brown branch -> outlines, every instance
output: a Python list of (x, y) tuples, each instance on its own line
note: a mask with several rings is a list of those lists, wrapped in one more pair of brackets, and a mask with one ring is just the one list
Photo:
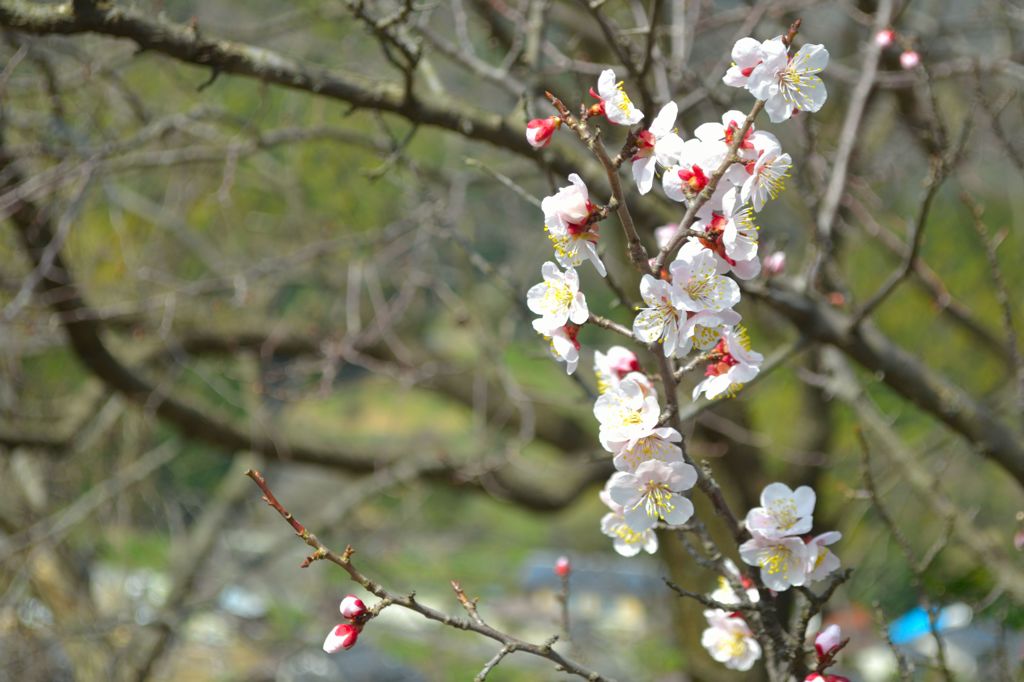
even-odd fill
[(1007, 284), (1003, 275), (993, 240), (983, 219), (983, 209), (968, 193), (962, 192), (960, 198), (972, 213), (972, 223), (984, 250), (995, 289), (995, 294), (1001, 311), (1003, 328), (1007, 338), (1007, 344), (1016, 377), (1017, 405), (1017, 415), (1024, 417), (1024, 364), (1013, 320), (1013, 309)]
[[(363, 450), (315, 447), (250, 433), (210, 415), (209, 411), (175, 398), (125, 365), (112, 354), (102, 339), (102, 325), (85, 300), (60, 252), (53, 256), (48, 267), (40, 269), (42, 276), (37, 288), (38, 294), (60, 293), (51, 298), (50, 307), (58, 315), (72, 351), (81, 363), (103, 383), (135, 404), (150, 410), (189, 438), (212, 445), (218, 454), (229, 455), (238, 451), (253, 451), (274, 459), (301, 462), (339, 468), (353, 472), (371, 472), (381, 465), (380, 453), (375, 449)], [(505, 496), (526, 507), (538, 510), (555, 510), (572, 503), (579, 495), (608, 475), (610, 463), (599, 462), (583, 465), (583, 472), (577, 481), (555, 494), (539, 490), (531, 482), (517, 481), (512, 469), (497, 469), (474, 474), (440, 456), (434, 465), (424, 467), (424, 479), (444, 482), (457, 486), (468, 486)], [(19, 200), (13, 205), (10, 219), (32, 267), (38, 268), (43, 264), (45, 251), (53, 241), (54, 230), (48, 211), (28, 201)], [(0, 191), (21, 183), (22, 178), (6, 148), (0, 143), (0, 167), (5, 181)]]
[(950, 380), (927, 367), (916, 357), (898, 346), (874, 327), (866, 322), (854, 328), (850, 316), (826, 305), (781, 287), (767, 288), (747, 283), (743, 291), (753, 298), (761, 300), (780, 313), (811, 340), (833, 345), (868, 370), (878, 373), (889, 387), (970, 441), (982, 454), (997, 463), (1020, 484), (1024, 487), (1024, 446), (1015, 432), (1003, 423), (986, 407)]
[(852, 407), (859, 421), (872, 431), (881, 442), (885, 453), (901, 470), (903, 479), (931, 509), (936, 518), (946, 520), (956, 540), (982, 559), (982, 563), (992, 575), (998, 585), (1019, 600), (1024, 601), (1024, 570), (995, 542), (991, 541), (991, 533), (975, 525), (970, 518), (943, 490), (942, 484), (921, 462), (890, 425), (890, 419), (878, 410), (866, 396), (852, 369), (837, 351), (825, 356), (825, 367), (830, 375), (828, 391)]
[[(255, 353), (265, 358), (322, 357), (329, 346), (338, 341), (328, 336), (321, 337), (282, 333), (251, 332), (219, 333), (200, 332), (187, 334), (169, 345), (168, 351), (174, 355), (203, 356), (233, 355), (242, 352)], [(582, 427), (570, 416), (557, 409), (549, 407), (532, 414), (532, 429), (534, 436), (568, 452), (584, 449), (594, 441), (593, 433)], [(472, 370), (465, 368), (449, 368), (417, 377), (413, 381), (416, 387), (435, 392), (449, 399), (472, 408), (480, 407), (474, 396), (473, 382), (466, 380)], [(522, 426), (522, 421), (517, 412), (508, 410), (508, 405), (490, 400), (483, 408), (488, 420), (507, 429), (516, 430)], [(383, 343), (372, 343), (367, 345), (357, 344), (358, 350), (363, 356), (384, 362), (399, 362)], [(413, 356), (413, 365), (399, 363), (402, 369), (439, 362), (438, 358)], [(501, 386), (488, 383), (487, 394), (501, 394)]]
[(355, 107), (395, 113), (425, 125), (443, 128), (472, 139), (484, 141), (529, 157), (534, 155), (520, 129), (498, 115), (485, 113), (467, 104), (452, 105), (439, 101), (409, 96), (403, 86), (358, 81), (284, 56), (267, 49), (208, 36), (187, 25), (154, 19), (140, 11), (108, 3), (96, 4), (93, 10), (82, 13), (74, 12), (69, 5), (45, 5), (14, 0), (5, 0), (0, 6), (0, 25), (8, 29), (42, 35), (52, 34), (67, 35), (93, 33), (132, 40), (143, 50), (165, 54), (180, 61), (211, 69), (224, 74), (235, 74), (349, 103)]
[(455, 618), (418, 602), (413, 594), (405, 596), (390, 592), (360, 572), (350, 560), (355, 551), (350, 545), (339, 555), (325, 545), (283, 506), (270, 489), (261, 473), (251, 469), (246, 473), (262, 491), (264, 500), (285, 519), (301, 539), (314, 550), (302, 563), (300, 567), (307, 567), (316, 561), (327, 561), (341, 567), (351, 579), (376, 596), (387, 601), (389, 605), (399, 606), (419, 614), (426, 618), (457, 629), (470, 631), (499, 642), (503, 645), (553, 662), (558, 670), (583, 678), (591, 682), (611, 682), (615, 681), (563, 656), (552, 648), (553, 640), (543, 644), (529, 643), (494, 628), (486, 623), (479, 615), (475, 602), (467, 597), (457, 581), (451, 582), (457, 598), (467, 612), (469, 619)]
[(728, 612), (732, 612), (736, 611), (750, 613), (748, 612), (757, 611), (758, 607), (754, 604), (727, 604), (717, 601), (702, 593), (696, 593), (681, 587), (667, 578), (663, 578), (663, 582), (672, 590), (682, 597), (693, 599), (708, 608), (722, 610)]
[(849, 165), (855, 145), (859, 140), (859, 132), (869, 96), (873, 88), (883, 48), (874, 41), (875, 34), (889, 25), (893, 7), (893, 0), (881, 0), (875, 13), (872, 31), (863, 45), (863, 57), (860, 69), (860, 76), (851, 94), (839, 138), (839, 142), (828, 183), (817, 217), (816, 232), (816, 251), (807, 275), (808, 286), (814, 284), (822, 266), (831, 258), (834, 244), (833, 235), (835, 221), (846, 185)]
[(910, 225), (908, 231), (907, 246), (901, 263), (878, 289), (859, 309), (853, 316), (852, 324), (856, 325), (866, 318), (909, 276), (917, 259), (924, 231), (933, 201), (946, 176), (945, 165), (941, 160), (933, 158), (930, 170), (926, 180), (924, 194), (915, 219)]
[(594, 325), (608, 330), (636, 341), (630, 329), (607, 318), (591, 313), (587, 322)]
[(575, 117), (560, 99), (547, 91), (546, 96), (559, 113), (564, 124), (568, 126), (597, 158), (605, 172), (613, 197), (615, 210), (625, 233), (627, 245), (627, 253), (634, 266), (641, 272), (647, 274), (651, 273), (647, 251), (640, 239), (624, 196), (618, 172), (618, 167), (610, 157), (600, 137), (600, 133), (591, 129), (586, 120)]
[[(914, 281), (932, 300), (935, 306), (955, 324), (961, 327), (980, 344), (997, 355), (1004, 361), (1013, 364), (1009, 348), (980, 322), (969, 307), (952, 296), (940, 276), (919, 256), (913, 262)], [(868, 207), (848, 193), (844, 200), (846, 206), (857, 220), (853, 223), (878, 242), (887, 250), (902, 260), (905, 258), (906, 246), (902, 240), (879, 224)]]

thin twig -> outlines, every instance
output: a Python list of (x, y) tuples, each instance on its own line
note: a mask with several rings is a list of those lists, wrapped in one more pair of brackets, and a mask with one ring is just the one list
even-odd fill
[(1017, 415), (1024, 417), (1024, 364), (1013, 320), (1012, 305), (1007, 284), (1002, 271), (992, 238), (982, 217), (984, 209), (968, 193), (963, 192), (960, 199), (972, 213), (972, 223), (982, 245), (989, 265), (989, 271), (995, 286), (995, 294), (1002, 313), (1002, 321), (1016, 375), (1017, 391)]
[(815, 282), (822, 266), (831, 257), (833, 248), (833, 232), (836, 218), (846, 184), (849, 164), (856, 143), (860, 141), (859, 131), (868, 99), (873, 87), (883, 48), (874, 40), (874, 36), (889, 25), (893, 4), (892, 0), (880, 0), (874, 16), (874, 23), (870, 36), (864, 43), (864, 54), (860, 68), (860, 76), (850, 96), (850, 101), (839, 137), (839, 141), (827, 187), (817, 217), (816, 235), (817, 240), (815, 253), (804, 284), (809, 289)]
[(261, 473), (250, 469), (246, 474), (254, 481), (263, 494), (263, 500), (276, 511), (293, 529), (302, 541), (314, 550), (299, 566), (305, 568), (317, 561), (327, 561), (341, 567), (351, 579), (373, 594), (387, 601), (387, 605), (399, 606), (419, 614), (426, 618), (457, 629), (471, 631), (513, 648), (553, 662), (558, 670), (583, 678), (591, 682), (615, 682), (611, 679), (563, 656), (552, 648), (553, 640), (540, 644), (533, 644), (509, 635), (486, 624), (477, 612), (475, 602), (468, 599), (459, 584), (453, 580), (452, 588), (470, 617), (466, 619), (455, 618), (418, 602), (413, 594), (403, 596), (392, 593), (360, 572), (350, 560), (356, 551), (349, 544), (341, 554), (332, 551), (325, 545), (283, 506), (270, 489)]
[(922, 569), (907, 538), (882, 503), (871, 471), (869, 446), (862, 430), (858, 428), (856, 432), (861, 449), (864, 482), (872, 505), (895, 540), (903, 553), (913, 577), (912, 583), (918, 593), (928, 617), (930, 630), (936, 645), (937, 665), (946, 682), (954, 682), (953, 676), (948, 666), (944, 641), (939, 632), (937, 608), (933, 604), (924, 589)]

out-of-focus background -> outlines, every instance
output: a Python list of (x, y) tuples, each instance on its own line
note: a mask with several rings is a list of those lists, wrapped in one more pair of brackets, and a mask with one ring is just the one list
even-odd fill
[[(592, 352), (621, 341), (602, 329), (584, 327), (580, 382), (567, 377), (530, 326), (522, 301), (551, 252), (536, 201), (577, 168), (603, 203), (608, 193), (587, 152), (564, 131), (539, 155), (521, 139), (526, 119), (550, 114), (541, 94), (547, 88), (576, 108), (605, 66), (613, 66), (650, 119), (668, 96), (680, 104), (680, 133), (753, 100), (719, 83), (736, 37), (770, 38), (802, 18), (801, 42), (824, 43), (831, 53), (823, 111), (772, 127), (796, 164), (786, 192), (761, 214), (761, 253), (786, 252), (787, 270), (763, 286), (803, 292), (825, 310), (851, 316), (902, 263), (916, 220), (923, 236), (906, 278), (870, 316), (887, 343), (866, 354), (754, 295), (740, 305), (756, 348), (770, 356), (793, 350), (758, 383), (688, 420), (688, 451), (709, 463), (735, 509), (746, 510), (769, 481), (814, 485), (819, 496), (815, 528), (843, 531), (836, 552), (853, 573), (825, 614), (852, 638), (839, 671), (863, 682), (897, 679), (895, 657), (881, 630), (915, 666), (914, 680), (939, 679), (923, 604), (941, 609), (947, 664), (956, 680), (1019, 679), (1022, 651), (1021, 466), (1011, 442), (993, 456), (977, 406), (1021, 442), (1020, 358), (1005, 313), (1021, 328), (1024, 197), (1021, 86), (1024, 7), (1009, 1), (755, 2), (471, 0), (428, 2), (116, 2), (181, 41), (236, 40), (266, 73), (333, 74), (356, 90), (322, 89), (213, 68), (176, 46), (141, 49), (127, 20), (119, 30), (73, 31), (19, 24), (16, 17), (58, 4), (1, 1), (0, 94), (3, 134), (0, 246), (0, 680), (471, 680), (499, 646), (390, 607), (349, 651), (330, 657), (319, 648), (347, 591), (371, 600), (331, 564), (297, 567), (307, 551), (241, 472), (259, 467), (282, 502), (330, 547), (354, 546), (359, 569), (391, 588), (458, 616), (449, 581), (457, 578), (492, 623), (534, 642), (561, 632), (554, 561), (563, 553), (573, 560), (569, 652), (621, 680), (760, 680), (759, 670), (734, 676), (700, 648), (701, 608), (668, 592), (662, 577), (703, 593), (717, 582), (665, 536), (658, 555), (625, 560), (600, 531), (599, 489), (609, 467), (592, 414)], [(897, 42), (884, 50), (858, 127), (822, 277), (801, 290), (808, 263), (824, 250), (816, 229), (879, 6), (891, 9)], [(912, 567), (864, 488), (858, 428), (865, 432), (881, 498), (915, 554)], [(637, 291), (617, 220), (600, 227), (606, 263), (625, 291)], [(683, 213), (656, 190), (645, 199), (631, 193), (642, 238)], [(591, 309), (628, 326), (633, 316), (586, 266), (580, 270)], [(547, 661), (513, 654), (488, 680), (561, 679)], [(878, 367), (892, 346), (914, 358), (931, 394)], [(627, 62), (651, 61), (641, 81), (629, 81)], [(44, 250), (26, 247), (41, 224), (51, 233)], [(900, 55), (919, 53), (922, 67), (902, 69)], [(614, 150), (625, 135), (609, 126), (604, 135)], [(935, 183), (935, 157), (952, 168)], [(970, 411), (949, 385), (971, 396)], [(683, 382), (684, 415), (692, 379)]]

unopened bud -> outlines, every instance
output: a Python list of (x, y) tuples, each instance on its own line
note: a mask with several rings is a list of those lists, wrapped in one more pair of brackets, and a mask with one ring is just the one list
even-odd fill
[(567, 577), (571, 571), (571, 564), (569, 558), (565, 556), (560, 556), (555, 563), (554, 572), (560, 577)]
[(654, 235), (656, 243), (659, 248), (664, 248), (671, 240), (678, 230), (678, 224), (668, 224), (655, 228)]
[(920, 56), (918, 52), (914, 50), (906, 50), (901, 53), (899, 60), (901, 67), (905, 70), (911, 70), (920, 65)]
[(874, 37), (874, 40), (877, 45), (883, 48), (888, 47), (895, 42), (896, 35), (894, 29), (888, 28), (877, 32)]
[(835, 653), (839, 648), (842, 642), (842, 632), (838, 625), (832, 624), (820, 632), (815, 639), (815, 648), (819, 659), (823, 659)]
[(812, 672), (805, 678), (805, 682), (849, 682), (849, 679), (844, 676), (832, 674), (824, 674), (816, 672)]
[(562, 122), (560, 118), (556, 116), (552, 116), (544, 119), (534, 119), (528, 122), (526, 128), (526, 139), (531, 146), (536, 149), (546, 147), (550, 142), (554, 132), (559, 128)]
[(364, 603), (355, 595), (349, 594), (342, 599), (340, 605), (340, 613), (346, 618), (351, 620), (361, 617), (367, 610)]
[(762, 263), (762, 272), (764, 272), (766, 277), (774, 277), (784, 272), (786, 264), (786, 254), (782, 251), (776, 251), (765, 257)]
[(356, 644), (360, 628), (354, 625), (345, 623), (336, 625), (328, 634), (323, 645), (323, 650), (331, 655), (343, 649), (349, 649)]

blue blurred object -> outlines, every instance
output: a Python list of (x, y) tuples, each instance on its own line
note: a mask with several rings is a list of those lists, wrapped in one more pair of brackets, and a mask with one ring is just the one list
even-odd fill
[[(921, 607), (917, 607), (894, 620), (889, 627), (890, 637), (894, 645), (901, 645), (909, 643), (921, 636), (930, 633), (931, 629), (927, 611)], [(956, 603), (940, 610), (936, 625), (939, 633), (964, 627), (971, 622), (972, 613), (970, 607), (963, 603)]]

